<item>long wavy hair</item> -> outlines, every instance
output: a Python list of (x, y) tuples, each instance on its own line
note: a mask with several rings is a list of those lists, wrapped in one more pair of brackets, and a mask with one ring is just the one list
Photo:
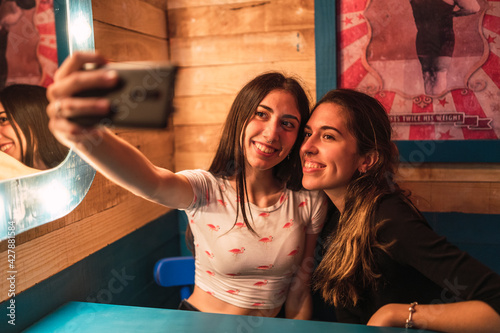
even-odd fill
[(356, 140), (358, 153), (362, 155), (373, 152), (377, 157), (376, 161), (365, 173), (355, 172), (346, 191), (344, 211), (340, 215), (337, 228), (328, 240), (329, 244), (322, 260), (314, 273), (314, 288), (321, 291), (323, 298), (327, 301), (337, 306), (355, 305), (359, 299), (361, 290), (368, 286), (374, 286), (380, 275), (374, 264), (374, 247), (385, 251), (390, 244), (381, 244), (377, 241), (376, 233), (383, 221), (376, 221), (374, 213), (380, 200), (384, 195), (395, 192), (402, 193), (400, 187), (395, 183), (394, 178), (398, 163), (398, 149), (391, 140), (391, 125), (385, 110), (377, 100), (363, 93), (346, 89), (337, 89), (329, 92), (317, 103), (312, 112), (322, 103), (333, 103), (341, 106), (347, 128)]
[[(3, 106), (6, 113), (7, 118), (11, 124), (19, 142), (22, 155), (22, 163), (30, 167), (34, 167), (34, 161), (39, 159), (49, 168), (57, 166), (64, 160), (68, 153), (69, 149), (57, 141), (48, 128), (49, 119), (45, 109), (49, 103), (46, 96), (46, 87), (24, 84), (14, 84), (6, 87), (0, 91), (0, 102)], [(26, 140), (26, 147), (23, 147), (22, 139), (23, 135)]]
[[(300, 190), (302, 186), (302, 170), (299, 153), (301, 142), (298, 138), (303, 138), (304, 128), (310, 116), (310, 101), (298, 78), (287, 76), (279, 72), (267, 72), (256, 77), (247, 83), (240, 91), (233, 102), (225, 122), (220, 142), (214, 158), (208, 171), (216, 176), (229, 179), (234, 177), (236, 182), (236, 193), (239, 198), (247, 198), (247, 191), (245, 161), (246, 157), (242, 143), (244, 139), (244, 133), (249, 121), (253, 117), (258, 106), (269, 93), (275, 90), (282, 90), (291, 93), (295, 98), (301, 118), (297, 139), (288, 156), (281, 162), (273, 168), (273, 175), (286, 187), (293, 190)], [(249, 221), (249, 210), (244, 200), (239, 200), (235, 223), (240, 210), (244, 221), (249, 230), (256, 234)], [(186, 242), (192, 252), (192, 235), (188, 225), (186, 236)]]

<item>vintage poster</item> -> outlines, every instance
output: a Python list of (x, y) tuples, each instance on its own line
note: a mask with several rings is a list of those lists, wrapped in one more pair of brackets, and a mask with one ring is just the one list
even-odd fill
[(0, 88), (11, 83), (20, 83), (47, 86), (53, 81), (53, 75), (58, 66), (57, 53), (56, 32), (54, 19), (53, 0), (0, 0)]
[(350, 88), (365, 92), (375, 97), (386, 107), (393, 125), (395, 140), (474, 140), (499, 139), (500, 132), (500, 1), (467, 0), (339, 0), (338, 12), (338, 27), (339, 87)]

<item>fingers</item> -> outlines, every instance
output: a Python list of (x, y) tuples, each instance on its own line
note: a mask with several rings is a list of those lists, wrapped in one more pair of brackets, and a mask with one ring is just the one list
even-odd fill
[(58, 141), (70, 148), (72, 148), (79, 143), (83, 143), (88, 140), (93, 133), (100, 131), (100, 129), (86, 128), (80, 126), (73, 122), (61, 117), (62, 118), (52, 118), (49, 122), (49, 128)]
[(106, 64), (107, 60), (98, 53), (82, 52), (75, 52), (63, 62), (63, 64), (59, 67), (54, 76), (54, 78), (56, 81), (68, 75), (73, 72), (78, 71), (82, 69), (86, 63), (92, 63), (98, 65), (98, 66)]
[(54, 83), (49, 86), (47, 90), (47, 96), (50, 101), (75, 95), (76, 93), (91, 89), (103, 89), (115, 86), (118, 82), (118, 74), (114, 71), (105, 69), (87, 70), (82, 70), (86, 64), (90, 63), (95, 64), (99, 67), (99, 65), (105, 64), (106, 60), (98, 54), (88, 53), (75, 53), (67, 58), (56, 72), (54, 78)]
[(47, 96), (50, 102), (47, 108), (47, 113), (49, 117), (49, 128), (54, 135), (60, 142), (69, 147), (74, 147), (80, 143), (84, 143), (90, 140), (94, 134), (98, 134), (103, 129), (95, 128), (89, 128), (81, 126), (76, 123), (69, 120), (69, 118), (85, 116), (104, 116), (108, 114), (110, 109), (110, 103), (106, 98), (78, 97), (74, 96), (80, 92), (91, 89), (101, 89), (113, 87), (118, 83), (118, 76), (116, 72), (106, 69), (86, 70), (82, 70), (86, 64), (91, 63), (99, 66), (105, 64), (106, 60), (98, 54), (92, 53), (84, 53), (76, 52), (66, 59), (57, 71), (54, 77), (54, 81), (47, 89)]
[(118, 82), (118, 76), (117, 71), (101, 69), (102, 70), (80, 71), (74, 72), (56, 81), (48, 87), (47, 94), (49, 101), (72, 96), (80, 92), (92, 89), (104, 89), (114, 87)]
[(58, 99), (50, 103), (47, 107), (47, 113), (50, 119), (59, 118), (69, 118), (83, 116), (104, 116), (108, 114), (110, 109), (110, 103), (108, 99), (86, 98), (65, 98), (63, 99)]
[[(84, 144), (90, 141), (95, 141), (95, 137), (98, 137), (103, 130), (103, 127), (84, 127), (68, 119), (70, 117), (75, 117), (81, 114), (87, 115), (91, 112), (96, 115), (98, 111), (102, 115), (106, 115), (109, 109), (109, 105), (101, 101), (97, 101), (93, 104), (92, 101), (82, 101), (81, 103), (78, 101), (59, 100), (49, 104), (47, 108), (47, 112), (50, 116), (49, 123), (49, 129), (57, 139), (59, 141), (67, 147), (74, 148), (80, 143)], [(91, 110), (88, 112), (85, 110)]]
[(67, 98), (65, 99), (59, 99), (50, 103), (47, 107), (47, 113), (49, 117), (49, 129), (58, 140), (67, 147), (74, 148), (80, 143), (85, 143), (94, 139), (102, 129), (98, 127), (89, 127), (81, 126), (67, 118), (83, 116), (97, 116), (104, 117), (109, 113), (110, 107), (110, 103), (107, 99), (84, 98)]

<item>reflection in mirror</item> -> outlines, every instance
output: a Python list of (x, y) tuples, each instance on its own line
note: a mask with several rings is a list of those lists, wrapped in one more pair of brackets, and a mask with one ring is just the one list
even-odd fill
[(96, 172), (76, 154), (71, 151), (63, 162), (56, 168), (28, 176), (11, 179), (0, 182), (0, 221), (6, 221), (6, 223), (0, 223), (0, 240), (10, 237), (13, 230), (8, 228), (15, 220), (15, 235), (19, 233), (64, 216), (75, 208), (85, 196), (89, 189)]
[(12, 84), (0, 91), (0, 152), (0, 180), (26, 175), (41, 170), (47, 170), (60, 164), (68, 154), (68, 149), (57, 141), (48, 128), (48, 117), (46, 111), (48, 103), (46, 96), (46, 88), (39, 86), (20, 84)]
[[(61, 151), (68, 152), (66, 148), (50, 148), (51, 142), (31, 140), (39, 134), (19, 116), (12, 116), (9, 103), (2, 100), (0, 119), (5, 118), (14, 133), (10, 138), (23, 143), (22, 148), (11, 155), (6, 153), (13, 147), (12, 142), (0, 147), (0, 162), (5, 172), (19, 172), (12, 178), (0, 175), (0, 240), (6, 239), (27, 230), (64, 216), (74, 209), (87, 194), (96, 171), (73, 152), (61, 155)], [(45, 46), (44, 50), (51, 50), (50, 55), (56, 55), (60, 64), (72, 52), (78, 50), (94, 50), (92, 22), (92, 9), (91, 0), (64, 0), (58, 1), (26, 0), (36, 4), (23, 20), (35, 24), (44, 24), (44, 28), (51, 27), (44, 31), (44, 36), (35, 36), (32, 29), (10, 30), (10, 35), (17, 38), (18, 44), (23, 41), (32, 42), (34, 37), (39, 39), (38, 45)], [(42, 70), (42, 83), (37, 85), (46, 86), (51, 82), (50, 71)], [(17, 57), (22, 58), (25, 54), (18, 49)], [(29, 142), (34, 152), (29, 158)], [(43, 65), (52, 63), (45, 57)], [(8, 79), (8, 85), (17, 81)], [(55, 34), (57, 34), (57, 48), (55, 42)], [(16, 82), (33, 83), (21, 80)], [(48, 150), (44, 153), (42, 158), (42, 150)], [(0, 5), (8, 1), (0, 1)], [(22, 99), (32, 96), (25, 95)], [(2, 12), (0, 7), (0, 20)], [(49, 30), (53, 29), (52, 35)], [(56, 62), (53, 69), (57, 67)]]

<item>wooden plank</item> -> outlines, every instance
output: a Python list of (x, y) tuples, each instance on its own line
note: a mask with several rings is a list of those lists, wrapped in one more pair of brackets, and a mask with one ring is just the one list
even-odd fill
[(218, 125), (205, 125), (183, 126), (177, 126), (175, 130), (176, 135), (175, 150), (179, 152), (214, 152), (217, 148), (221, 135), (223, 124)]
[[(17, 272), (16, 279), (16, 293), (20, 293), (40, 281), (53, 275), (111, 243), (117, 240), (167, 212), (168, 208), (152, 203), (134, 196), (131, 200), (125, 201), (110, 209), (87, 218), (79, 223), (75, 223), (37, 238), (27, 243), (16, 246), (16, 256), (15, 267)], [(7, 300), (8, 281), (3, 278), (0, 282), (0, 301)], [(4, 272), (9, 271), (7, 259), (0, 263), (0, 269)], [(6, 251), (0, 253), (0, 257), (7, 258)]]
[(466, 164), (458, 163), (424, 163), (419, 165), (414, 166), (410, 164), (401, 164), (399, 171), (398, 178), (405, 181), (449, 181), (472, 182), (500, 182), (500, 164), (488, 163), (470, 163)]
[(167, 7), (169, 10), (177, 8), (195, 7), (200, 6), (210, 6), (208, 5), (218, 6), (224, 4), (250, 3), (254, 3), (259, 1), (239, 0), (167, 0)]
[(491, 186), (489, 195), (488, 199), (489, 199), (490, 212), (498, 212), (496, 213), (497, 215), (499, 211), (500, 213), (500, 183), (492, 183)]
[(167, 39), (156, 38), (111, 26), (100, 22), (94, 21), (95, 47), (97, 50), (111, 61), (132, 61), (136, 60), (147, 61), (168, 61), (169, 59)]
[(161, 9), (161, 10), (166, 11), (167, 9), (167, 4), (168, 0), (141, 0), (139, 1), (144, 2)]
[(117, 132), (118, 136), (122, 138), (142, 152), (153, 163), (159, 166), (169, 168), (174, 166), (172, 162), (175, 151), (174, 140), (175, 133), (173, 128), (170, 129), (145, 129), (123, 130)]
[(176, 110), (174, 114), (174, 124), (176, 127), (182, 125), (193, 125), (220, 124), (224, 122), (236, 95), (218, 95), (216, 96), (182, 97), (176, 98), (174, 102)]
[(217, 36), (279, 31), (290, 31), (298, 29), (314, 29), (314, 1), (288, 0), (279, 0), (277, 1), (248, 1), (241, 3), (230, 3), (217, 5), (211, 1), (202, 6), (174, 9), (169, 0), (168, 20), (170, 38), (179, 38), (209, 36)]
[(313, 61), (287, 61), (283, 62), (259, 63), (208, 67), (181, 68), (179, 71), (178, 81), (176, 85), (176, 96), (180, 97), (191, 96), (216, 95), (221, 95), (236, 94), (243, 86), (246, 83), (258, 75), (268, 71), (281, 71), (288, 75), (295, 76), (300, 79), (304, 87), (312, 93), (315, 86), (315, 67)]
[(215, 154), (215, 151), (211, 152), (204, 152), (188, 153), (180, 152), (176, 154), (175, 160), (176, 168), (176, 172), (184, 170), (193, 169), (202, 169), (206, 170), (209, 168)]
[(92, 4), (94, 25), (95, 21), (103, 23), (148, 35), (165, 39), (167, 38), (167, 24), (165, 11), (146, 2), (137, 0), (93, 0)]
[(171, 60), (182, 67), (196, 66), (219, 65), (245, 63), (296, 61), (310, 61), (315, 57), (314, 40), (314, 28), (310, 29), (283, 31), (268, 33), (252, 33), (252, 34), (195, 38), (171, 38)]
[(415, 203), (420, 210), (430, 212), (454, 212), (484, 214), (500, 214), (500, 206), (494, 200), (499, 198), (499, 187), (497, 183), (445, 182), (438, 182), (433, 181), (429, 182), (401, 182), (401, 187), (411, 190), (416, 197)]

